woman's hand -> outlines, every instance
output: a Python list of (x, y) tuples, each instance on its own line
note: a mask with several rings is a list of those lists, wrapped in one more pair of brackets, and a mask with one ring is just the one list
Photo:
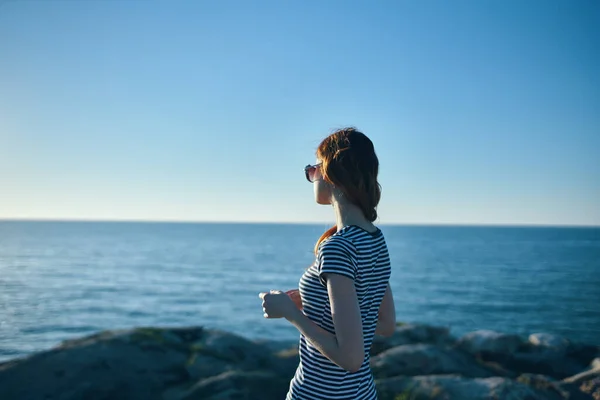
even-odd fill
[(292, 299), (287, 294), (280, 291), (271, 290), (270, 292), (264, 292), (259, 294), (259, 297), (263, 300), (262, 305), (265, 318), (288, 318), (295, 312), (298, 310), (296, 305)]
[(295, 304), (298, 309), (302, 310), (303, 308), (302, 301), (300, 293), (298, 289), (294, 289), (286, 292), (286, 293), (292, 300)]

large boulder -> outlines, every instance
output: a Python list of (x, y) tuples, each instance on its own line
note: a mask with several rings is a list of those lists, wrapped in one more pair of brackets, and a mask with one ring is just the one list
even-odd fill
[(477, 357), (486, 363), (493, 363), (500, 366), (506, 370), (512, 371), (518, 374), (539, 374), (549, 376), (555, 379), (562, 379), (579, 373), (585, 370), (586, 366), (590, 359), (589, 355), (585, 356), (581, 354), (574, 356), (572, 351), (572, 347), (549, 347), (545, 345), (533, 344), (526, 344), (517, 351), (509, 353), (482, 353)]
[(471, 357), (457, 350), (448, 348), (444, 348), (429, 344), (415, 344), (398, 346), (388, 350), (372, 358), (371, 363), (374, 375), (379, 378), (383, 378), (403, 375), (408, 376), (443, 374), (456, 374), (469, 377), (488, 377), (494, 375), (491, 371), (481, 366)]
[(246, 371), (272, 368), (274, 358), (268, 349), (238, 336), (224, 332), (193, 328), (167, 329), (142, 328), (133, 330), (104, 332), (81, 339), (69, 341), (54, 349), (0, 365), (0, 399), (38, 400), (43, 399), (77, 400), (82, 399), (96, 400), (113, 399), (161, 399), (164, 392), (193, 385), (198, 381), (233, 369)]
[(549, 358), (567, 358), (581, 365), (587, 365), (596, 357), (600, 356), (600, 347), (576, 342), (559, 335), (547, 333), (536, 333), (529, 336), (529, 340), (525, 345), (521, 347), (520, 352), (542, 354)]
[(270, 367), (267, 369), (274, 371), (279, 375), (290, 379), (294, 375), (299, 363), (299, 345), (298, 341), (277, 341), (262, 340), (254, 342), (269, 349), (273, 356), (270, 360)]
[[(105, 332), (79, 340), (70, 341), (57, 348), (6, 364), (0, 365), (0, 398), (6, 399), (34, 400), (47, 398), (54, 399), (88, 399), (95, 400), (119, 398), (144, 399), (155, 399), (165, 387), (188, 379), (186, 365), (189, 355), (182, 347), (182, 343), (178, 337), (163, 336), (154, 330), (137, 330), (133, 332)], [(200, 331), (192, 333), (200, 335)]]
[(297, 346), (291, 348), (278, 351), (274, 353), (271, 362), (270, 371), (274, 371), (277, 375), (281, 376), (289, 380), (293, 377), (298, 367), (299, 363), (299, 350)]
[[(546, 375), (556, 379), (562, 379), (579, 373), (583, 371), (596, 353), (594, 347), (572, 343), (561, 336), (541, 333), (531, 335), (528, 341), (524, 341), (518, 335), (510, 335), (489, 331), (477, 331), (468, 334), (458, 340), (457, 346), (462, 349), (472, 354), (485, 365), (491, 364), (499, 367), (506, 371), (511, 371), (515, 374), (535, 374)], [(504, 374), (500, 375), (511, 376)]]
[(588, 365), (593, 362), (593, 360), (600, 357), (600, 346), (595, 346), (577, 342), (572, 342), (571, 341), (566, 353), (566, 356), (584, 365)]
[(380, 400), (394, 400), (399, 399), (422, 400), (438, 399), (443, 400), (490, 400), (494, 399), (511, 400), (558, 400), (563, 398), (559, 394), (551, 391), (538, 390), (527, 385), (507, 378), (497, 377), (471, 379), (455, 376), (439, 375), (431, 376), (399, 377), (377, 380), (377, 386)]
[(563, 382), (570, 383), (579, 384), (596, 379), (600, 379), (600, 365), (597, 365), (597, 363), (593, 363), (590, 369), (564, 379)]
[(257, 344), (263, 348), (268, 348), (271, 352), (275, 353), (281, 351), (286, 351), (290, 349), (299, 347), (299, 340), (271, 340), (261, 339), (259, 340), (255, 340), (252, 342)]
[(277, 375), (271, 372), (259, 371), (229, 371), (219, 375), (203, 380), (194, 385), (185, 392), (173, 398), (179, 400), (243, 400), (266, 399), (284, 399), (289, 387), (290, 380)]
[(452, 343), (453, 339), (450, 335), (450, 329), (446, 327), (433, 326), (418, 324), (411, 324), (401, 323), (396, 328), (394, 334), (390, 337), (385, 337), (375, 336), (371, 349), (371, 355), (376, 355), (384, 351), (397, 346), (409, 344), (430, 343), (428, 344), (444, 345)]
[(515, 379), (519, 382), (527, 385), (537, 390), (545, 392), (549, 392), (560, 396), (560, 398), (571, 400), (591, 400), (589, 396), (581, 391), (577, 385), (555, 380), (547, 376), (535, 374), (524, 374)]
[(591, 380), (585, 382), (580, 385), (580, 391), (588, 395), (595, 400), (596, 400), (600, 399), (600, 377), (598, 377)]
[(561, 336), (553, 334), (545, 333), (536, 333), (529, 336), (529, 343), (533, 346), (538, 348), (543, 351), (549, 351), (556, 352), (561, 354), (565, 354), (569, 348), (570, 344), (569, 340)]
[(585, 369), (585, 366), (577, 361), (560, 355), (555, 353), (517, 353), (506, 355), (503, 360), (498, 360), (502, 366), (510, 370), (520, 373), (540, 374), (549, 376), (556, 379), (561, 379), (579, 373)]
[[(105, 332), (66, 342), (54, 349), (0, 364), (0, 399), (42, 400), (118, 400), (122, 399), (171, 400), (281, 399), (287, 391), (291, 379), (298, 365), (298, 342), (255, 342), (224, 331), (193, 328), (145, 328)], [(600, 360), (593, 360), (598, 354), (598, 347), (566, 342), (562, 338), (540, 334), (532, 335), (527, 343), (515, 336), (481, 331), (467, 335), (457, 343), (450, 337), (448, 329), (421, 325), (403, 325), (388, 339), (376, 339), (381, 352), (372, 356), (372, 365), (382, 400), (434, 398), (439, 400), (520, 399), (559, 399), (580, 400), (600, 397)], [(523, 373), (518, 379), (509, 379)]]
[(524, 340), (519, 335), (508, 334), (487, 330), (480, 330), (478, 331), (470, 332), (459, 339), (457, 343), (458, 347), (472, 354), (510, 354), (516, 352), (524, 344)]
[(216, 330), (207, 330), (206, 332), (190, 344), (191, 351), (197, 354), (211, 357), (225, 362), (242, 370), (252, 370), (269, 368), (272, 360), (272, 352), (268, 347), (249, 340), (237, 335), (227, 332)]

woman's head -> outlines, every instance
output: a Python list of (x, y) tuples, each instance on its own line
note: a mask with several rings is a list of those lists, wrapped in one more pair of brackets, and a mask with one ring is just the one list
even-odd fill
[(360, 208), (366, 219), (372, 222), (378, 218), (376, 208), (379, 202), (381, 194), (381, 188), (377, 180), (379, 164), (372, 141), (365, 135), (354, 128), (346, 128), (337, 131), (325, 138), (320, 144), (316, 152), (317, 164), (306, 168), (307, 179), (314, 182), (315, 195), (316, 201), (320, 204), (330, 204), (337, 193), (347, 201)]

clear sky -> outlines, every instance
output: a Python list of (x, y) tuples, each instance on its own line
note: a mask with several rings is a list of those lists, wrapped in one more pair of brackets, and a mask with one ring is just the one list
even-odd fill
[(156, 1), (148, 0), (14, 1), (0, 0), (0, 218), (330, 222), (332, 209), (314, 204), (311, 184), (305, 181), (302, 167), (314, 161), (314, 151), (320, 140), (335, 128), (354, 125), (372, 138), (380, 159), (383, 194), (379, 223), (540, 224), (573, 224), (600, 225), (600, 1), (348, 1)]

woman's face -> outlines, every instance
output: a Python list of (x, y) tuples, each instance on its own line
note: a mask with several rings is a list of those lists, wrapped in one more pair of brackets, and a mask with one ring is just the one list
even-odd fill
[(331, 204), (332, 198), (332, 189), (331, 184), (324, 180), (321, 171), (322, 165), (322, 160), (317, 160), (316, 164), (321, 164), (315, 171), (313, 185), (315, 200), (318, 204), (325, 205)]

